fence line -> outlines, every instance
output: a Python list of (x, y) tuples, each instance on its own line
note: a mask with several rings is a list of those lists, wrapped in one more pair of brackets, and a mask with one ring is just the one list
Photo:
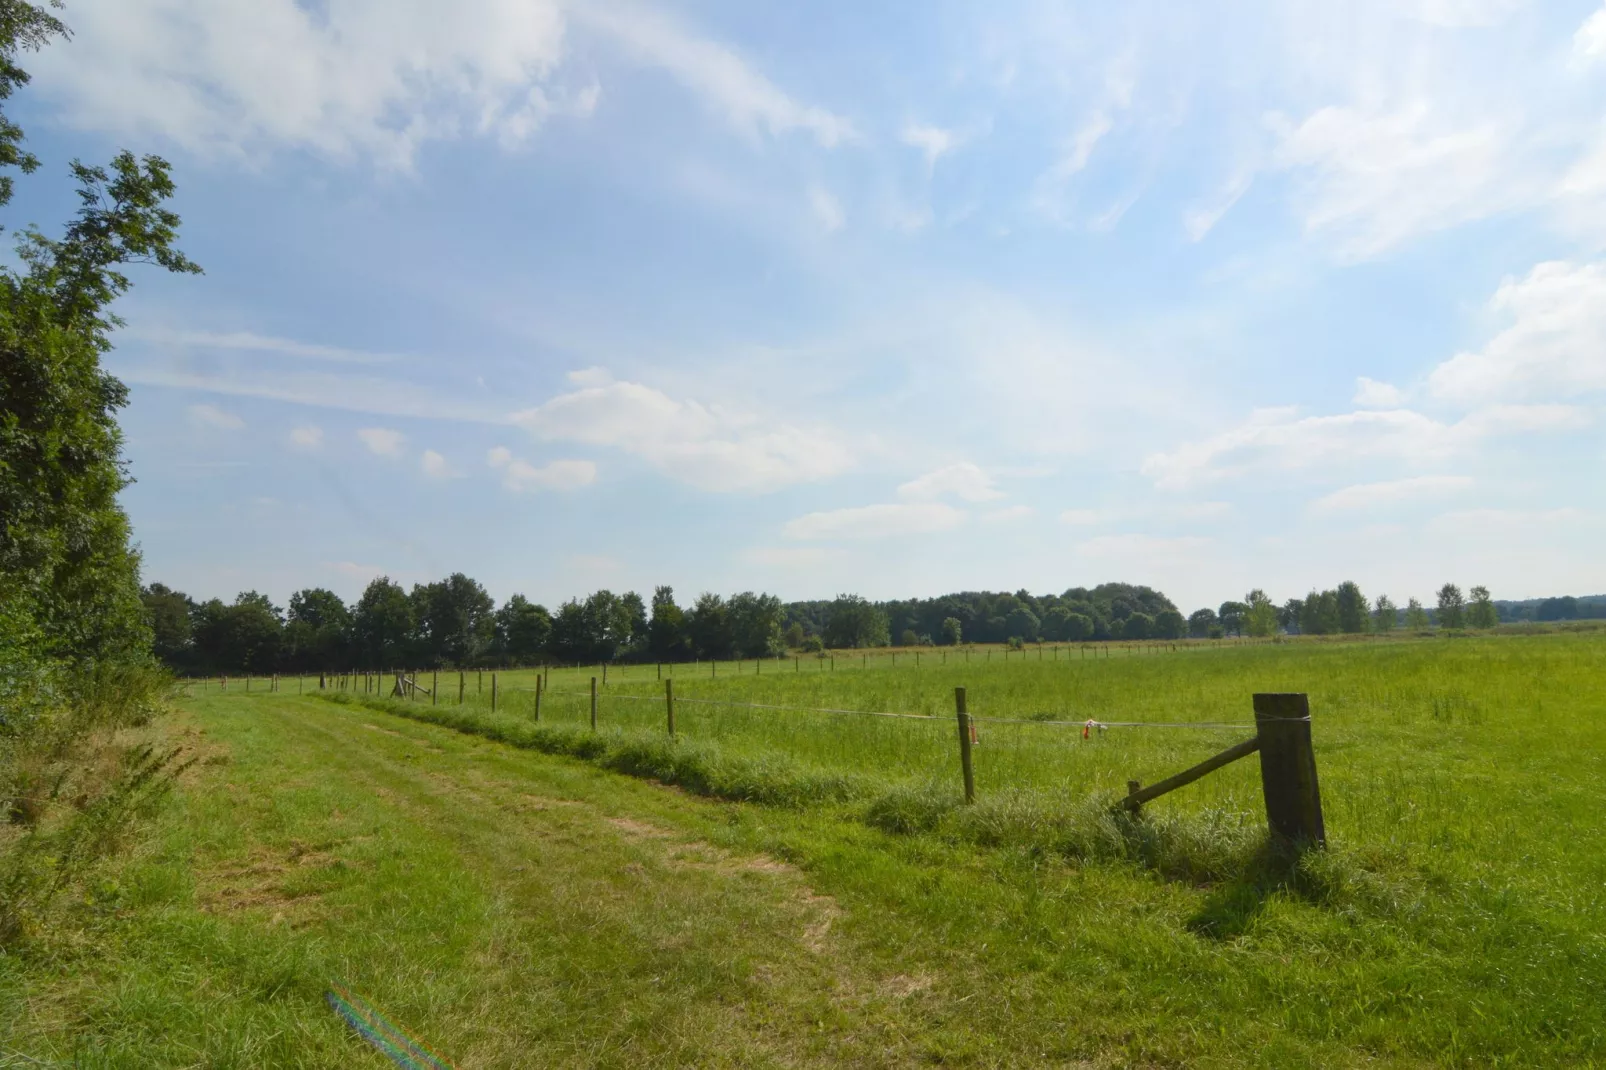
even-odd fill
[[(997, 717), (970, 714), (970, 720), (980, 723), (1009, 724), (1080, 728), (1091, 726), (1097, 728), (1168, 728), (1220, 730), (1240, 730), (1255, 728), (1254, 722), (1169, 722), (1105, 721), (1094, 718), (1076, 721), (1047, 719)], [(932, 721), (947, 720), (945, 716), (885, 711), (877, 711), (736, 702), (731, 700), (691, 698), (682, 695), (675, 698), (677, 705), (687, 703), (764, 710), (872, 716)], [(632, 695), (613, 693), (598, 697), (614, 700), (662, 703), (662, 697), (653, 695)], [(591, 693), (544, 690), (543, 694), (589, 699)], [(536, 688), (519, 688), (520, 692), (535, 692)]]

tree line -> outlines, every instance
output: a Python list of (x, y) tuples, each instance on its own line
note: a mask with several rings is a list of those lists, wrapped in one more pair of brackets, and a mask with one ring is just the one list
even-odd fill
[(189, 673), (299, 672), (404, 667), (426, 668), (778, 657), (792, 650), (852, 649), (901, 645), (1174, 638), (1183, 636), (1186, 622), (1168, 598), (1147, 587), (1115, 583), (1051, 595), (968, 592), (931, 599), (876, 603), (849, 593), (832, 600), (786, 604), (768, 593), (700, 594), (688, 607), (677, 604), (672, 587), (657, 586), (649, 604), (638, 593), (603, 590), (565, 602), (554, 612), (515, 593), (499, 607), (481, 584), (460, 572), (440, 581), (405, 588), (388, 577), (375, 578), (350, 606), (327, 588), (307, 588), (293, 593), (283, 608), (258, 591), (241, 592), (233, 601), (197, 600), (157, 582), (144, 589), (143, 598), (157, 656), (177, 671)]
[(1443, 584), (1431, 609), (1412, 597), (1400, 608), (1386, 593), (1369, 602), (1357, 584), (1348, 580), (1331, 589), (1310, 591), (1304, 598), (1292, 598), (1278, 605), (1261, 588), (1250, 591), (1242, 601), (1223, 602), (1218, 609), (1204, 608), (1193, 612), (1188, 619), (1188, 635), (1199, 639), (1232, 636), (1266, 637), (1281, 633), (1309, 635), (1383, 633), (1400, 628), (1419, 632), (1437, 627), (1449, 629), (1489, 629), (1500, 623), (1501, 615), (1486, 586), (1474, 586), (1466, 594), (1454, 583)]

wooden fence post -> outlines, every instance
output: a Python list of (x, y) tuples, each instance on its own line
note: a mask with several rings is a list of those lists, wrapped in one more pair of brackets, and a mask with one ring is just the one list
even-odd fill
[(494, 714), (496, 710), (498, 686), (497, 688), (497, 675), (494, 671), (491, 675), (491, 710)]
[(657, 666), (657, 678), (661, 681), (663, 677), (662, 670), (662, 663), (658, 661)]
[(1260, 745), (1262, 783), (1269, 827), (1274, 837), (1297, 844), (1325, 846), (1325, 834), (1313, 747), (1308, 696), (1302, 693), (1260, 693), (1252, 696)]
[(955, 691), (956, 709), (965, 804), (973, 804), (975, 796), (971, 743), (970, 720), (966, 705), (966, 691), (964, 687), (956, 687)]
[(672, 686), (672, 679), (664, 681), (665, 688), (667, 723), (668, 736), (675, 738), (675, 728), (674, 705)]
[(458, 704), (462, 705), (464, 702), (466, 679), (466, 674), (460, 669), (459, 676), (459, 687)]
[(544, 688), (542, 675), (538, 673), (536, 680), (533, 721), (538, 722), (540, 721), (542, 703)]
[(607, 675), (608, 667), (607, 663), (603, 663), (602, 668), (602, 682), (603, 686), (607, 686)]
[(597, 729), (597, 678), (594, 676), (590, 678), (590, 724), (593, 731)]
[(438, 670), (432, 670), (431, 706), (437, 705), (438, 687)]

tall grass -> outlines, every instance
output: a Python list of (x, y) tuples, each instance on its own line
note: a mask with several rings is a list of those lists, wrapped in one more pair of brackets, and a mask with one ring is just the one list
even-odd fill
[(102, 665), (74, 671), (56, 670), (46, 685), (34, 688), (26, 705), (14, 706), (0, 733), (0, 908), (0, 947), (38, 931), (46, 922), (53, 899), (84, 876), (115, 847), (131, 822), (165, 792), (186, 764), (177, 750), (157, 752), (146, 742), (121, 736), (122, 730), (147, 725), (172, 681), (169, 674), (153, 666), (138, 663)]

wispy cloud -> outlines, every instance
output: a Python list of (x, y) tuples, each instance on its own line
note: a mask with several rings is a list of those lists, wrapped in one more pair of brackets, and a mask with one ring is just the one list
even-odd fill
[(903, 143), (922, 152), (928, 169), (932, 168), (941, 157), (955, 150), (963, 142), (963, 136), (956, 131), (930, 124), (911, 123), (904, 126), (900, 136)]
[(797, 130), (810, 134), (819, 145), (829, 148), (858, 137), (851, 121), (821, 106), (802, 103), (757, 71), (732, 48), (696, 35), (661, 12), (619, 4), (585, 4), (571, 10), (575, 19), (613, 39), (641, 63), (662, 69), (696, 95), (737, 130), (755, 138), (761, 131), (777, 137)]
[(289, 432), (288, 439), (291, 445), (297, 448), (312, 451), (320, 449), (324, 438), (324, 433), (321, 427), (310, 425), (295, 427)]
[(1461, 475), (1427, 475), (1394, 480), (1352, 485), (1326, 495), (1310, 503), (1311, 511), (1321, 513), (1368, 510), (1405, 501), (1417, 502), (1423, 499), (1456, 493), (1470, 489), (1474, 483), (1472, 477)]
[(507, 447), (494, 447), (487, 453), (487, 464), (503, 473), (503, 484), (509, 491), (520, 492), (543, 490), (570, 491), (579, 489), (596, 482), (597, 464), (588, 460), (556, 460), (538, 466), (515, 456)]
[(617, 381), (562, 394), (537, 407), (513, 414), (511, 420), (539, 439), (611, 447), (639, 457), (664, 473), (701, 489), (724, 492), (767, 491), (792, 484), (820, 480), (847, 471), (854, 463), (853, 453), (832, 433), (731, 412), (690, 400), (679, 400), (639, 382)]
[(949, 496), (970, 502), (981, 502), (999, 499), (1005, 495), (996, 488), (991, 477), (979, 466), (970, 462), (957, 462), (927, 473), (897, 487), (899, 497), (919, 501), (927, 501)]
[(829, 232), (841, 229), (845, 221), (845, 215), (839, 201), (830, 192), (817, 185), (809, 187), (808, 198), (811, 211), (824, 229)]
[(364, 428), (357, 431), (356, 436), (374, 455), (395, 458), (402, 456), (405, 437), (401, 432), (392, 429), (376, 428)]
[(929, 534), (950, 530), (964, 523), (967, 514), (953, 506), (935, 502), (899, 502), (815, 512), (790, 520), (782, 530), (786, 537), (799, 540), (872, 539)]
[(431, 479), (439, 480), (453, 478), (460, 475), (450, 464), (442, 454), (432, 449), (427, 449), (422, 453), (420, 466), (422, 474)]
[(396, 355), (344, 348), (244, 332), (214, 332), (194, 330), (180, 330), (162, 327), (134, 326), (122, 332), (125, 338), (168, 347), (264, 353), (314, 360), (358, 364), (384, 364), (399, 359)]
[(245, 421), (237, 415), (210, 404), (193, 404), (188, 407), (188, 411), (193, 421), (200, 425), (223, 430), (239, 430), (245, 427)]

